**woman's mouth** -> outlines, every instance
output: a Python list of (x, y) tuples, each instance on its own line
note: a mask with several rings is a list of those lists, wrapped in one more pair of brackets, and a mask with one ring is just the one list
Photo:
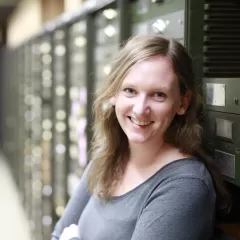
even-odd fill
[(129, 116), (128, 118), (135, 124), (139, 126), (147, 126), (153, 123), (153, 121), (145, 121), (139, 120), (135, 118), (133, 118)]

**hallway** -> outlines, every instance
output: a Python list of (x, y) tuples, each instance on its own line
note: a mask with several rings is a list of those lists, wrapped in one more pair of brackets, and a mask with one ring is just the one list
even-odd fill
[(13, 179), (9, 168), (3, 156), (0, 153), (0, 188), (1, 192), (0, 199), (0, 239), (13, 240), (34, 240), (34, 238), (31, 238), (27, 220), (24, 213), (23, 207), (22, 207), (15, 183)]

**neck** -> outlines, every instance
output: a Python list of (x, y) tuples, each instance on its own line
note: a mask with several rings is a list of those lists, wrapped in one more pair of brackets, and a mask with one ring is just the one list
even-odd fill
[(129, 161), (133, 164), (138, 168), (145, 168), (153, 164), (157, 160), (159, 156), (162, 152), (164, 148), (165, 142), (164, 144), (163, 140), (156, 144), (150, 143), (139, 144), (129, 143)]

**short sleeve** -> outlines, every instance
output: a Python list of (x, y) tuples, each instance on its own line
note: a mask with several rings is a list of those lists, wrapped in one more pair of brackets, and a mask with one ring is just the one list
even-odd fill
[(89, 164), (86, 169), (80, 181), (80, 182), (71, 198), (70, 199), (68, 203), (62, 216), (57, 223), (52, 234), (52, 236), (51, 240), (57, 240), (60, 238), (62, 231), (63, 233), (64, 228), (68, 227), (72, 224), (76, 224), (77, 226), (80, 217), (84, 209), (90, 198), (90, 194), (87, 190), (87, 174), (89, 170), (90, 166), (90, 164)]
[(171, 181), (156, 189), (147, 201), (138, 220), (131, 240), (195, 240), (210, 239), (212, 234), (215, 208), (215, 193), (213, 189), (211, 190), (206, 186), (204, 182), (198, 179), (190, 178), (179, 178)]

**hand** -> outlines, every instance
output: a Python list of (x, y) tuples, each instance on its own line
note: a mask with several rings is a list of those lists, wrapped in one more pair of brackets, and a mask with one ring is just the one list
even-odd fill
[(61, 235), (59, 240), (70, 240), (70, 239), (75, 237), (79, 238), (78, 230), (78, 226), (74, 224), (70, 225), (69, 227), (65, 228), (64, 229)]

